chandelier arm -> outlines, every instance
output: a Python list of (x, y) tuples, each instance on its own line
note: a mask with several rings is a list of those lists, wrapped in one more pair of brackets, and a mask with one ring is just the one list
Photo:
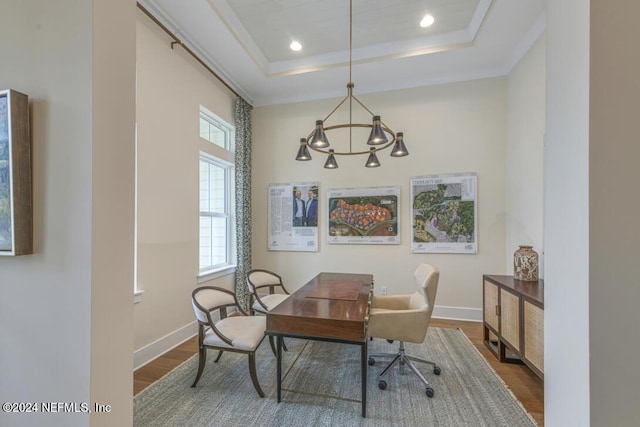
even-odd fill
[[(338, 155), (342, 156), (347, 155), (356, 155), (371, 154), (372, 150), (361, 151), (357, 152), (340, 152), (334, 151), (331, 153), (327, 150), (324, 150), (311, 147), (307, 147), (317, 152), (325, 154), (331, 154), (338, 156)], [(389, 147), (394, 143), (395, 143), (395, 139), (394, 141), (391, 141), (385, 145), (373, 150), (374, 153), (385, 149)]]
[(344, 97), (338, 104), (323, 120), (323, 122), (326, 122), (333, 114), (336, 111), (343, 105), (346, 100), (350, 98), (351, 95), (348, 95)]
[(374, 113), (365, 105), (354, 95), (352, 95), (352, 98), (356, 100), (361, 107), (362, 107), (373, 116), (377, 115)]

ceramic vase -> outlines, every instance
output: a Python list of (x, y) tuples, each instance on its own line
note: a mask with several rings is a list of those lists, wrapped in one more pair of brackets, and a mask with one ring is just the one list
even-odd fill
[(525, 281), (538, 281), (538, 253), (532, 249), (532, 246), (521, 245), (518, 250), (515, 251), (514, 256), (514, 279)]

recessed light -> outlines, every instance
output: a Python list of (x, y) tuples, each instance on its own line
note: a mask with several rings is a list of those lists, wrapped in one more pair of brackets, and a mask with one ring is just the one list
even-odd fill
[(428, 14), (423, 17), (424, 18), (420, 21), (420, 25), (422, 28), (426, 28), (432, 25), (435, 21), (434, 17), (432, 15)]
[(302, 47), (302, 46), (299, 42), (294, 40), (294, 41), (291, 42), (290, 46), (289, 46), (291, 50), (296, 51), (300, 51)]

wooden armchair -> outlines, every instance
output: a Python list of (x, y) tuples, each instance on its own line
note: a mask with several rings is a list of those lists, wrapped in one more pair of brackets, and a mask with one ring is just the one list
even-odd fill
[[(256, 312), (265, 314), (286, 299), (289, 295), (289, 293), (283, 284), (280, 276), (270, 271), (262, 269), (253, 269), (248, 272), (246, 281), (250, 297), (250, 309), (252, 315)], [(264, 289), (268, 289), (268, 293), (265, 293)], [(282, 292), (277, 292), (278, 289)]]
[[(226, 289), (210, 286), (196, 288), (192, 294), (192, 303), (199, 326), (199, 335), (198, 370), (192, 387), (196, 386), (203, 372), (205, 366), (207, 349), (219, 350), (215, 363), (219, 361), (224, 351), (248, 354), (249, 370), (251, 379), (256, 390), (261, 398), (265, 395), (259, 384), (256, 373), (255, 352), (265, 337), (266, 321), (265, 316), (248, 316), (240, 307), (234, 293)], [(238, 311), (238, 315), (228, 316), (227, 309), (231, 307), (235, 307)], [(219, 313), (219, 321), (214, 321), (215, 313)]]

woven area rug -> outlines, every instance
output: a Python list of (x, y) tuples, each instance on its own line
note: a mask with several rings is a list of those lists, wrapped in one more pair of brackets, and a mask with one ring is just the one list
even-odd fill
[[(192, 358), (134, 397), (134, 426), (465, 426), (532, 426), (536, 424), (461, 330), (454, 329), (430, 328), (424, 344), (406, 344), (406, 353), (437, 362), (442, 371), (441, 376), (434, 376), (429, 365), (417, 364), (435, 391), (434, 398), (428, 398), (420, 380), (408, 370), (401, 376), (396, 368), (385, 375), (388, 386), (386, 390), (379, 390), (377, 376), (385, 366), (384, 360), (378, 360), (375, 366), (369, 368), (367, 396), (367, 419), (361, 417), (360, 352), (358, 346), (305, 340), (285, 339), (290, 351), (284, 352), (282, 403), (276, 403), (276, 361), (265, 338), (257, 353), (258, 377), (266, 396), (262, 399), (256, 393), (249, 378), (247, 356), (225, 352), (218, 363), (213, 362), (218, 352), (210, 351), (204, 373), (196, 388), (190, 387), (197, 369), (197, 357)], [(369, 352), (394, 352), (398, 345), (377, 339), (370, 342)]]

